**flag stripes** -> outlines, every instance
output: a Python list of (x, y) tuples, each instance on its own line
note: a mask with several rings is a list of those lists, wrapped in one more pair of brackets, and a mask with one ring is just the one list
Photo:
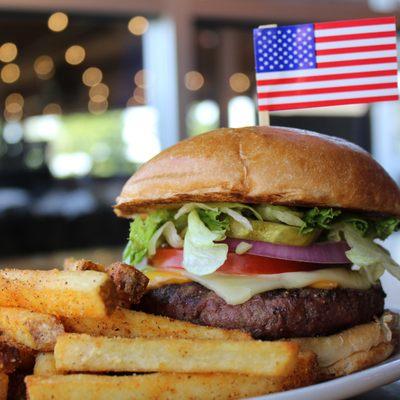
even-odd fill
[[(298, 67), (290, 69), (286, 68), (287, 61), (282, 60), (282, 52), (279, 60), (269, 59), (269, 63), (275, 63), (273, 71), (257, 68), (257, 87), (260, 110), (278, 110), (371, 102), (393, 100), (398, 100), (396, 26), (394, 17), (384, 17), (360, 20), (340, 21), (313, 24), (313, 32), (299, 30), (294, 44), (285, 42), (284, 37), (278, 36), (277, 42), (270, 43), (273, 47), (281, 46), (293, 52), (285, 51), (289, 59), (296, 59)], [(313, 38), (313, 48), (316, 62), (311, 63), (303, 62), (306, 67), (300, 67), (305, 58), (309, 61), (310, 56), (301, 54), (303, 47), (310, 49), (310, 34)], [(296, 30), (297, 26), (287, 27)], [(271, 51), (267, 55), (271, 58)]]

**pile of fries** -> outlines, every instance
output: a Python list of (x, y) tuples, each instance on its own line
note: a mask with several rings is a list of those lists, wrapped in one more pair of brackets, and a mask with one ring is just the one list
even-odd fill
[(201, 326), (130, 310), (131, 305), (139, 301), (146, 288), (147, 278), (130, 266), (119, 263), (107, 267), (87, 261), (66, 260), (63, 270), (51, 271), (7, 269), (0, 271), (0, 400), (20, 395), (25, 391), (29, 400), (68, 399), (106, 400), (145, 399), (233, 399), (250, 397), (311, 384), (316, 380), (316, 359), (314, 353), (300, 351), (297, 343), (280, 341), (270, 342), (253, 340), (246, 332)]

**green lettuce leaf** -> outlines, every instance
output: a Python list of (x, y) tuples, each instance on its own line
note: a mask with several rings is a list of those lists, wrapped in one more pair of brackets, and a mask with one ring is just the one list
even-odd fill
[(397, 218), (392, 217), (390, 218), (384, 219), (376, 222), (375, 225), (376, 235), (379, 239), (384, 240), (389, 236), (396, 231), (400, 230), (400, 220)]
[(217, 231), (225, 234), (226, 230), (229, 225), (229, 221), (227, 217), (218, 210), (199, 209), (198, 212), (200, 218), (205, 225), (212, 231)]
[(368, 237), (363, 237), (362, 233), (351, 224), (343, 222), (331, 226), (330, 238), (340, 239), (343, 237), (351, 248), (350, 250), (346, 252), (346, 255), (352, 263), (361, 268), (361, 271), (366, 274), (371, 283), (376, 283), (385, 270), (386, 270), (399, 280), (400, 278), (400, 267), (391, 257), (388, 251)]
[(188, 226), (184, 241), (184, 248), (183, 267), (189, 272), (196, 275), (206, 275), (214, 272), (226, 261), (228, 250), (228, 245), (221, 243), (214, 243), (218, 241), (225, 239), (225, 234), (224, 229), (212, 230), (202, 221), (196, 209), (189, 212), (188, 221)]
[(302, 218), (304, 214), (303, 212), (297, 211), (289, 207), (265, 204), (256, 207), (256, 209), (265, 221), (277, 222), (281, 222), (288, 225), (293, 226), (299, 227), (303, 226), (304, 222)]
[(147, 254), (150, 258), (155, 255), (161, 237), (163, 237), (169, 245), (174, 248), (183, 248), (183, 241), (181, 237), (178, 233), (176, 228), (172, 221), (167, 221), (154, 233), (150, 240), (148, 244), (147, 250), (148, 250)]
[(334, 220), (341, 214), (341, 210), (335, 210), (332, 208), (321, 208), (315, 207), (305, 212), (303, 219), (303, 223), (300, 228), (300, 232), (305, 234), (312, 232), (315, 228), (325, 229), (329, 229)]
[(243, 215), (244, 211), (248, 213), (260, 220), (262, 220), (262, 218), (256, 210), (252, 207), (244, 204), (236, 203), (187, 203), (180, 208), (175, 215), (175, 219), (180, 218), (194, 209), (199, 210), (199, 217), (207, 224), (212, 224), (210, 219), (218, 220), (217, 224), (223, 223), (225, 231), (229, 225), (229, 221), (225, 216), (229, 216), (244, 226), (247, 230), (252, 230), (251, 224), (247, 217)]
[(369, 232), (371, 228), (371, 224), (366, 220), (360, 217), (352, 215), (344, 215), (341, 219), (341, 221), (345, 223), (350, 225), (363, 236), (366, 236), (368, 232)]
[(173, 217), (172, 213), (165, 209), (160, 209), (153, 212), (149, 213), (147, 217), (143, 218), (139, 215), (131, 222), (129, 240), (123, 254), (123, 261), (131, 265), (135, 265), (141, 262), (146, 256), (148, 251), (148, 247), (151, 239), (156, 232), (162, 225)]

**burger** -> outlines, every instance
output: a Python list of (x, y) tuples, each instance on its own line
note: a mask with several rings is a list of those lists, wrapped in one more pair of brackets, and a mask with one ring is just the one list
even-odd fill
[(317, 354), (322, 379), (344, 375), (377, 363), (389, 357), (394, 350), (397, 319), (395, 314), (384, 309), (385, 294), (379, 280), (385, 270), (400, 280), (400, 267), (377, 241), (385, 239), (400, 228), (400, 190), (386, 172), (368, 153), (357, 146), (341, 139), (307, 131), (280, 127), (248, 127), (236, 129), (223, 128), (185, 140), (162, 152), (141, 167), (125, 184), (115, 206), (117, 216), (131, 219), (129, 239), (124, 252), (124, 261), (139, 268), (149, 279), (148, 289), (138, 306), (140, 310), (202, 325), (247, 331), (257, 340), (293, 340)]

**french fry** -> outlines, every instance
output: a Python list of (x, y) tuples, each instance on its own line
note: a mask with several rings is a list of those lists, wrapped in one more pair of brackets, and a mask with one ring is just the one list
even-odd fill
[(64, 259), (64, 262), (63, 267), (64, 271), (84, 271), (89, 270), (101, 272), (106, 272), (106, 269), (104, 265), (93, 262), (89, 260), (84, 259), (80, 259), (78, 260), (71, 257), (69, 258)]
[(46, 314), (39, 313), (19, 308), (7, 307), (0, 307), (0, 331), (12, 340), (35, 350), (44, 351), (53, 351), (56, 339), (59, 334), (64, 333), (64, 327), (56, 317)]
[(7, 400), (8, 392), (8, 386), (9, 380), (8, 375), (4, 373), (0, 373), (0, 400)]
[(103, 317), (114, 309), (116, 301), (115, 286), (107, 274), (94, 271), (63, 271), (53, 270), (49, 271), (4, 269), (0, 271), (0, 306), (13, 307), (20, 307), (35, 311), (61, 316), (72, 316)]
[(55, 363), (54, 354), (52, 353), (41, 353), (37, 354), (33, 371), (33, 375), (48, 376), (60, 374), (62, 373), (56, 370)]
[(17, 348), (12, 346), (9, 344), (4, 342), (0, 342), (0, 372), (8, 374), (13, 373), (21, 364), (21, 357), (19, 352)]
[(151, 371), (168, 372), (224, 372), (261, 375), (266, 376), (285, 376), (290, 374), (294, 368), (297, 361), (299, 348), (298, 344), (287, 342), (237, 341), (217, 340), (173, 339), (157, 339), (137, 338), (133, 339), (119, 338), (94, 337), (83, 334), (65, 334), (58, 337), (54, 352), (57, 370), (76, 372), (147, 372)]
[(285, 377), (273, 378), (278, 380), (281, 385), (281, 391), (288, 390), (295, 388), (306, 386), (316, 383), (318, 376), (318, 371), (319, 371), (317, 358), (316, 354), (310, 351), (301, 351), (294, 369), (291, 374)]
[(246, 375), (223, 373), (200, 373), (196, 374), (176, 373), (156, 373), (147, 375), (125, 376), (113, 376), (78, 374), (45, 377), (39, 376), (29, 376), (25, 379), (29, 400), (78, 400), (82, 399), (89, 400), (107, 400), (111, 399), (126, 400), (138, 399), (155, 400), (207, 400), (211, 399), (215, 400), (238, 399), (257, 396), (294, 388), (283, 378), (269, 378), (252, 375)]
[(0, 372), (4, 372), (8, 374), (12, 373), (17, 370), (22, 370), (24, 371), (29, 370), (33, 367), (36, 353), (33, 349), (27, 347), (19, 343), (13, 341), (9, 338), (3, 335), (0, 335)]
[(252, 340), (250, 334), (239, 330), (230, 330), (197, 325), (187, 322), (175, 320), (165, 317), (148, 314), (141, 312), (122, 309), (117, 309), (110, 315), (100, 319), (96, 319), (83, 317), (67, 318), (62, 319), (65, 328), (67, 332), (85, 333), (94, 336), (121, 337), (129, 338), (142, 337), (167, 337), (193, 339)]
[(63, 269), (66, 271), (85, 271), (89, 270), (103, 272), (107, 273), (115, 284), (118, 300), (118, 305), (122, 307), (129, 308), (134, 304), (138, 303), (145, 292), (149, 279), (141, 271), (130, 265), (119, 262), (114, 263), (107, 267), (101, 264), (95, 263), (89, 260), (82, 259), (78, 260), (71, 258), (65, 258)]

